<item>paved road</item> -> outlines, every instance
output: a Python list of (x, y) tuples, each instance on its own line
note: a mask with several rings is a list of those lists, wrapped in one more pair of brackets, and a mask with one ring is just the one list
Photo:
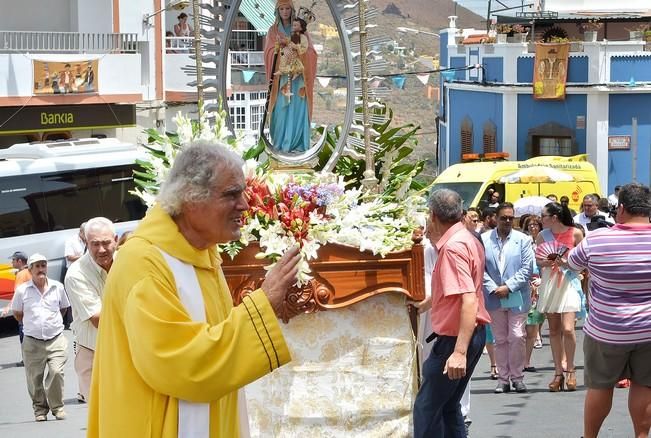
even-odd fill
[[(583, 361), (582, 346), (583, 334), (579, 328), (577, 332), (577, 345), (576, 363), (578, 388), (576, 392), (550, 393), (547, 386), (555, 373), (547, 336), (542, 349), (534, 350), (532, 363), (537, 369), (538, 373), (525, 373), (525, 382), (529, 390), (527, 394), (493, 394), (497, 382), (489, 379), (489, 361), (487, 355), (483, 356), (474, 374), (471, 387), (471, 409), (470, 416), (473, 421), (470, 429), (472, 438), (494, 437), (533, 438), (577, 438), (582, 435), (583, 405), (585, 390), (583, 383)], [(628, 438), (633, 436), (633, 428), (628, 416), (627, 405), (628, 389), (616, 389), (613, 408), (602, 429), (600, 437), (607, 438)]]
[[(553, 374), (551, 355), (547, 341), (543, 349), (534, 351), (534, 365), (539, 368), (539, 373), (527, 373), (525, 377), (530, 392), (526, 394), (492, 394), (497, 382), (489, 379), (489, 364), (487, 356), (483, 357), (473, 378), (471, 396), (471, 438), (511, 437), (516, 438), (577, 438), (581, 436), (583, 403), (585, 390), (582, 386), (574, 393), (549, 393), (546, 386)], [(21, 359), (15, 325), (0, 321), (0, 438), (77, 438), (85, 436), (87, 405), (76, 403), (77, 386), (76, 377), (71, 359), (66, 366), (65, 408), (69, 419), (56, 422), (51, 415), (46, 423), (34, 423), (30, 400), (26, 389), (24, 369), (14, 366)], [(632, 426), (628, 417), (626, 405), (627, 390), (621, 389), (616, 391), (613, 409), (603, 428), (602, 438), (627, 438), (633, 436)], [(583, 359), (580, 348), (577, 356), (578, 382), (583, 383)], [(579, 345), (582, 339), (582, 333), (578, 331)], [(66, 330), (65, 334), (71, 341), (71, 333)]]

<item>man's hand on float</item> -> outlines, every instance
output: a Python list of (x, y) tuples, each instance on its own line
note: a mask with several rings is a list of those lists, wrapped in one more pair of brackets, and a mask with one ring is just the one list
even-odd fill
[(285, 297), (289, 289), (296, 281), (296, 277), (298, 270), (298, 264), (300, 260), (300, 255), (298, 246), (294, 246), (286, 251), (284, 255), (277, 261), (275, 265), (267, 274), (261, 286), (277, 316), (281, 317)]
[(410, 306), (416, 309), (418, 313), (419, 314), (423, 313), (431, 309), (432, 304), (431, 297), (432, 296), (430, 296), (419, 302), (412, 302), (407, 305)]

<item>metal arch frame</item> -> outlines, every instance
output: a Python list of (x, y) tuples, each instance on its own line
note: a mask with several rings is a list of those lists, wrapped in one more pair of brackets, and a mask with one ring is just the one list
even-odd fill
[[(353, 62), (350, 42), (347, 31), (339, 10), (350, 3), (345, 0), (326, 0), (339, 34), (339, 38), (344, 56), (344, 62), (347, 79), (347, 95), (346, 112), (337, 144), (331, 156), (325, 166), (323, 171), (332, 171), (343, 152), (350, 128), (352, 124), (355, 110), (354, 79)], [(219, 56), (219, 66), (217, 67), (219, 72), (220, 92), (223, 107), (228, 113), (228, 106), (226, 92), (226, 82), (230, 41), (233, 26), (240, 8), (241, 0), (232, 0), (224, 24), (223, 37), (221, 41), (221, 52)], [(309, 162), (317, 158), (326, 138), (328, 126), (324, 126), (324, 131), (319, 140), (306, 151), (300, 154), (292, 154), (280, 153), (274, 149), (273, 145), (263, 133), (265, 127), (261, 126), (260, 130), (267, 154), (282, 163), (298, 166)], [(227, 116), (227, 126), (233, 131), (232, 120)]]

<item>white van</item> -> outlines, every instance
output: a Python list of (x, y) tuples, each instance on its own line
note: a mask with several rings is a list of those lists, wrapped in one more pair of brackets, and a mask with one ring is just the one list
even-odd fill
[[(19, 250), (29, 255), (37, 252), (46, 256), (49, 262), (48, 276), (60, 281), (65, 266), (64, 249), (66, 240), (77, 233), (81, 223), (95, 216), (105, 216), (115, 223), (118, 234), (135, 228), (136, 222), (144, 216), (146, 207), (139, 198), (129, 192), (134, 189), (133, 172), (137, 159), (145, 158), (145, 152), (136, 145), (122, 142), (116, 139), (99, 139), (92, 138), (48, 143), (31, 143), (17, 144), (5, 149), (0, 149), (0, 262), (6, 270), (12, 254)], [(6, 293), (1, 297), (7, 299)]]

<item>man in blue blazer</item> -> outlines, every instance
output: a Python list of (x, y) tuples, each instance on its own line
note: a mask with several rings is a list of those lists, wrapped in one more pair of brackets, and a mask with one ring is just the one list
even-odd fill
[(531, 304), (530, 278), (532, 273), (534, 258), (531, 238), (523, 233), (513, 229), (514, 213), (513, 203), (505, 202), (499, 205), (496, 211), (497, 228), (482, 234), (486, 257), (484, 279), (484, 291), (486, 307), (490, 314), (492, 321), (491, 325), (495, 339), (496, 362), (499, 375), (498, 384), (494, 392), (499, 393), (509, 392), (511, 383), (516, 392), (526, 392), (527, 388), (523, 381), (523, 370), (525, 363), (526, 332), (525, 327), (527, 315)]

